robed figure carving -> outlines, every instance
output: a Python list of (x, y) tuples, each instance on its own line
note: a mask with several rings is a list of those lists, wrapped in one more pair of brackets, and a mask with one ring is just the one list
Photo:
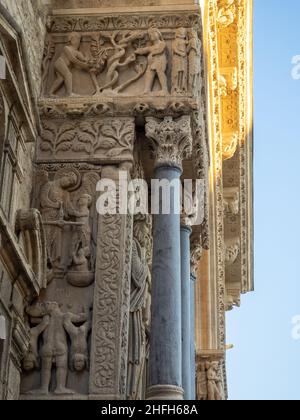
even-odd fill
[(141, 400), (143, 395), (143, 387), (145, 383), (144, 378), (146, 358), (147, 336), (147, 332), (150, 322), (150, 286), (151, 278), (147, 258), (147, 251), (146, 247), (142, 247), (141, 243), (145, 242), (145, 236), (142, 228), (137, 235), (141, 240), (134, 238), (133, 244), (132, 255), (131, 293), (129, 330), (128, 368), (127, 397), (131, 400)]

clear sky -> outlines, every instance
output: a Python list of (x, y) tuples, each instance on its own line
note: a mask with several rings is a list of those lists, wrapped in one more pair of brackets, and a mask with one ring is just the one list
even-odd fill
[(300, 400), (300, 341), (292, 340), (292, 318), (300, 313), (300, 255), (299, 251), (300, 231), (300, 174), (300, 81), (293, 80), (291, 73), (293, 56), (300, 55), (300, 0), (254, 0), (254, 45), (255, 148), (255, 293), (242, 297), (242, 307), (228, 314), (227, 319), (228, 344), (235, 344), (235, 349), (228, 352), (228, 376), (230, 399), (239, 400)]

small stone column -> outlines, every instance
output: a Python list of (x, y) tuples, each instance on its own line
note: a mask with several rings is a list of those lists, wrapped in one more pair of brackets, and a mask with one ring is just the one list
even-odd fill
[(191, 274), (190, 287), (190, 302), (191, 324), (191, 334), (190, 349), (191, 369), (190, 368), (191, 375), (191, 400), (196, 400), (196, 358), (195, 335), (195, 290), (196, 276), (193, 274)]
[[(153, 198), (159, 205), (159, 210), (154, 217), (154, 230), (152, 288), (152, 316), (150, 354), (150, 386), (148, 393), (148, 400), (182, 400), (184, 396), (182, 385), (182, 371), (181, 366), (182, 360), (181, 325), (181, 268), (180, 245), (180, 179), (182, 172), (182, 156), (191, 154), (192, 140), (190, 117), (183, 117), (177, 120), (168, 117), (163, 120), (148, 118), (146, 126), (146, 136), (153, 141), (156, 149), (155, 179), (161, 181), (166, 180), (173, 183), (172, 193), (168, 196), (164, 191), (160, 195), (160, 188), (156, 193), (152, 190)], [(170, 200), (164, 204), (170, 206), (170, 214), (163, 214), (163, 200)]]
[(191, 275), (190, 264), (190, 237), (192, 230), (185, 222), (185, 218), (182, 218), (181, 227), (181, 293), (182, 315), (182, 378), (184, 393), (184, 400), (191, 400), (191, 335), (191, 294), (190, 279)]

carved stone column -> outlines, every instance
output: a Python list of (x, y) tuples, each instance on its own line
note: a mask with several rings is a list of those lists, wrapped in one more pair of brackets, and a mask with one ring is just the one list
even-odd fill
[(196, 357), (195, 334), (195, 289), (196, 277), (192, 274), (191, 273), (190, 288), (190, 303), (191, 325), (191, 338), (190, 345), (191, 367), (191, 400), (196, 400)]
[(181, 278), (181, 293), (182, 315), (182, 378), (184, 393), (184, 400), (192, 400), (191, 391), (191, 359), (190, 355), (191, 345), (191, 297), (190, 278), (191, 274), (190, 265), (190, 237), (192, 230), (186, 223), (185, 219), (183, 218), (181, 226)]
[(191, 154), (192, 139), (190, 117), (183, 117), (177, 120), (167, 116), (163, 121), (152, 118), (147, 118), (146, 131), (147, 137), (153, 141), (156, 149), (156, 157), (154, 178), (159, 181), (169, 181), (174, 186), (170, 195), (167, 199), (170, 210), (169, 214), (163, 214), (163, 199), (167, 195), (158, 193), (154, 198), (159, 203), (159, 211), (154, 217), (153, 259), (152, 312), (151, 342), (150, 349), (150, 386), (148, 393), (148, 400), (183, 400), (181, 361), (182, 356), (181, 339), (181, 289), (180, 246), (180, 179), (182, 172), (182, 161), (185, 155)]
[[(127, 361), (130, 295), (131, 258), (133, 227), (132, 215), (113, 214), (111, 215), (100, 215), (98, 228), (96, 277), (95, 284), (93, 321), (91, 354), (90, 385), (89, 391), (90, 399), (103, 400), (122, 400), (126, 398)], [(118, 166), (105, 166), (102, 171), (102, 178), (113, 180), (118, 182), (119, 172)]]

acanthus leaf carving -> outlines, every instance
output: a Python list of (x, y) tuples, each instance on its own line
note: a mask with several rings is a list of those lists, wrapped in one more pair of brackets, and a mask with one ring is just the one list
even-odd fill
[(181, 167), (183, 159), (190, 156), (192, 152), (192, 137), (191, 120), (189, 116), (184, 116), (176, 120), (171, 117), (167, 117), (162, 120), (159, 120), (155, 118), (146, 118), (146, 136), (151, 140), (152, 140), (156, 149), (156, 166), (165, 165), (169, 166), (172, 165)]

